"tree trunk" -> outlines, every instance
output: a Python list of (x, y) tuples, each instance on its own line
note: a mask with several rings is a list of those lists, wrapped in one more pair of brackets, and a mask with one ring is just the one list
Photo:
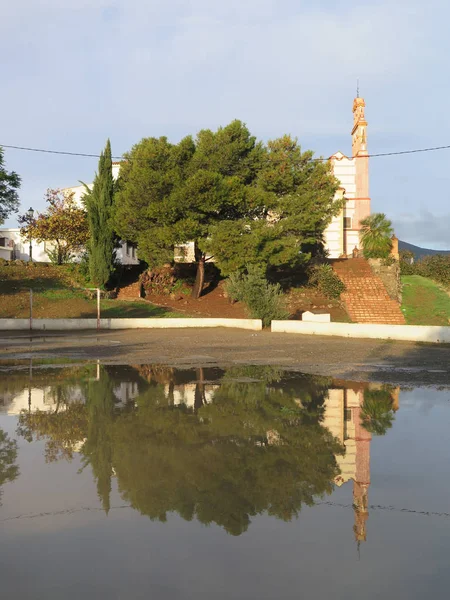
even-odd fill
[(205, 255), (201, 254), (197, 261), (197, 269), (196, 278), (192, 292), (192, 296), (194, 299), (198, 299), (202, 293), (204, 283), (205, 271)]
[(197, 369), (197, 378), (198, 380), (196, 384), (194, 400), (194, 409), (196, 410), (200, 408), (206, 404), (206, 399), (204, 379), (204, 375), (203, 368)]

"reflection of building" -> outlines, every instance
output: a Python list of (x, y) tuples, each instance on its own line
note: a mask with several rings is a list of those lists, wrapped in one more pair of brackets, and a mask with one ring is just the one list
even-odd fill
[(114, 386), (114, 395), (117, 399), (116, 406), (124, 406), (138, 397), (140, 392), (139, 385), (137, 381), (122, 381)]
[[(329, 429), (331, 433), (341, 441), (345, 448), (345, 455), (336, 457), (341, 472), (335, 481), (336, 485), (340, 486), (353, 479), (353, 504), (355, 516), (354, 533), (356, 542), (366, 541), (366, 522), (368, 518), (368, 495), (370, 483), (370, 443), (372, 436), (362, 425), (362, 408), (364, 400), (364, 390), (362, 386), (358, 389), (341, 387), (337, 386), (329, 390), (328, 397), (325, 402), (325, 411), (323, 425)], [(392, 394), (394, 411), (398, 409), (398, 390)]]
[(63, 402), (57, 395), (55, 386), (48, 385), (43, 387), (26, 387), (21, 391), (17, 393), (9, 393), (0, 399), (0, 412), (4, 412), (9, 415), (19, 415), (23, 410), (30, 411), (52, 412), (56, 410), (63, 411), (68, 403), (80, 401), (84, 401), (84, 397), (79, 386), (75, 386), (70, 389), (65, 396)]
[(170, 404), (175, 406), (184, 405), (189, 408), (198, 408), (203, 405), (212, 403), (214, 392), (220, 385), (216, 385), (197, 383), (186, 383), (181, 385), (170, 384), (166, 384), (164, 388), (166, 397), (168, 398)]

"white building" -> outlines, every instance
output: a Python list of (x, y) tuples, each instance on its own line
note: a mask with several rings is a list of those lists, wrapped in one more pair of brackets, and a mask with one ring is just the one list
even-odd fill
[(359, 249), (360, 241), (359, 237), (360, 221), (370, 215), (369, 178), (369, 156), (367, 148), (367, 122), (365, 118), (365, 100), (357, 96), (353, 102), (352, 156), (348, 157), (341, 152), (335, 153), (330, 159), (332, 163), (335, 176), (342, 184), (336, 195), (337, 199), (344, 197), (346, 201), (343, 210), (332, 221), (324, 233), (325, 246), (328, 250), (330, 258), (338, 258), (342, 256), (349, 256), (355, 248)]
[[(26, 261), (30, 261), (30, 240), (22, 237), (20, 233), (20, 228), (0, 228), (0, 258), (8, 260), (13, 260), (18, 259)], [(139, 263), (136, 252), (136, 245), (125, 241), (120, 241), (120, 245), (116, 250), (116, 258), (121, 264), (128, 265), (135, 265)], [(53, 242), (39, 242), (32, 240), (31, 254), (33, 262), (50, 262), (48, 251), (53, 249)], [(82, 198), (86, 191), (84, 185), (80, 185), (61, 190), (67, 194), (73, 193), (74, 200), (82, 207)], [(117, 179), (120, 167), (120, 163), (113, 163), (113, 177)], [(90, 183), (88, 187), (93, 187)]]

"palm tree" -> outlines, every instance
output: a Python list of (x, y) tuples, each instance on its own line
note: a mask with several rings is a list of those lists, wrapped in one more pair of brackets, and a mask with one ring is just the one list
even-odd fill
[(385, 214), (381, 213), (375, 213), (360, 221), (361, 228), (360, 233), (360, 237), (363, 248), (363, 253), (366, 258), (388, 258), (392, 247), (392, 242), (391, 238), (393, 234), (392, 222), (388, 220)]

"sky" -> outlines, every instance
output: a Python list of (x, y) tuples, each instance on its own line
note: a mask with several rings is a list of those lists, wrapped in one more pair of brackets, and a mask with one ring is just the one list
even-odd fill
[[(361, 95), (366, 101), (369, 152), (376, 153), (450, 145), (450, 121), (446, 112), (450, 102), (450, 80), (448, 73), (450, 4), (445, 0), (308, 0), (96, 0), (19, 0), (1, 4), (0, 41), (3, 69), (0, 120), (0, 144), (99, 154), (109, 136), (115, 156), (120, 156), (144, 137), (166, 135), (173, 143), (204, 128), (215, 129), (237, 118), (246, 123), (252, 133), (264, 141), (289, 133), (298, 139), (303, 149), (311, 149), (319, 156), (329, 156), (338, 150), (351, 155), (352, 104), (359, 78)], [(450, 250), (450, 150), (370, 159), (372, 211), (385, 213), (393, 221), (398, 238), (425, 247)], [(22, 175), (21, 208), (43, 210), (45, 190), (93, 181), (97, 159), (61, 156), (5, 149), (6, 167)], [(4, 226), (16, 226), (13, 216)]]

